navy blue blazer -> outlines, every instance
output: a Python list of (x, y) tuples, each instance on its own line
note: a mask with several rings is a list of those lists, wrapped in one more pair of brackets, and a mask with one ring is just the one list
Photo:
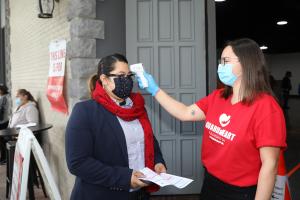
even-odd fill
[[(124, 133), (120, 124), (116, 116), (108, 111), (101, 105), (93, 100), (88, 100), (76, 104), (69, 119), (66, 130), (66, 158), (69, 171), (76, 176), (75, 184), (71, 196), (71, 200), (113, 200), (128, 199), (130, 187), (132, 171), (129, 167), (126, 142)], [(165, 163), (163, 158), (157, 141), (154, 136), (155, 163)]]

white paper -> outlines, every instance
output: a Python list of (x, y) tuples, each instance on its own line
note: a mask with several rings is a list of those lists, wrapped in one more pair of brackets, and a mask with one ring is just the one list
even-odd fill
[(63, 77), (65, 73), (66, 52), (66, 43), (67, 43), (65, 39), (60, 39), (58, 40), (54, 40), (50, 42), (49, 47), (50, 62), (49, 73), (49, 77)]
[(143, 178), (139, 178), (139, 179), (152, 182), (162, 187), (169, 185), (172, 185), (180, 189), (184, 188), (185, 187), (190, 184), (193, 180), (191, 179), (173, 175), (165, 173), (158, 174), (146, 167), (145, 169), (139, 170), (146, 176)]

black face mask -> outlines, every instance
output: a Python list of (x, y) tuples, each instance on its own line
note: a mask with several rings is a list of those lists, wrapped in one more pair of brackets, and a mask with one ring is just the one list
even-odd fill
[(115, 84), (115, 88), (112, 92), (118, 97), (122, 99), (125, 99), (129, 97), (133, 88), (133, 81), (131, 77), (118, 77), (113, 79)]

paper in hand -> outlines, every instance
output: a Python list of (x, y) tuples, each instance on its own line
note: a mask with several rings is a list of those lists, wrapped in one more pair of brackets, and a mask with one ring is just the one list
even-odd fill
[(162, 187), (170, 185), (172, 185), (180, 189), (184, 188), (185, 187), (190, 184), (193, 180), (191, 179), (173, 175), (165, 173), (158, 174), (146, 167), (146, 168), (143, 169), (138, 171), (143, 173), (145, 177), (139, 179), (152, 182)]

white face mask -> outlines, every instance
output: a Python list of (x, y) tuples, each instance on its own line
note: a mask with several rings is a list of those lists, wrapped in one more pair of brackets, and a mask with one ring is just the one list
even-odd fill
[(218, 69), (218, 75), (222, 83), (223, 83), (228, 86), (233, 86), (233, 85), (237, 78), (237, 76), (233, 74), (232, 70), (233, 66), (232, 64), (219, 64)]
[(20, 98), (18, 96), (15, 100), (15, 103), (17, 107), (21, 105), (22, 102)]

